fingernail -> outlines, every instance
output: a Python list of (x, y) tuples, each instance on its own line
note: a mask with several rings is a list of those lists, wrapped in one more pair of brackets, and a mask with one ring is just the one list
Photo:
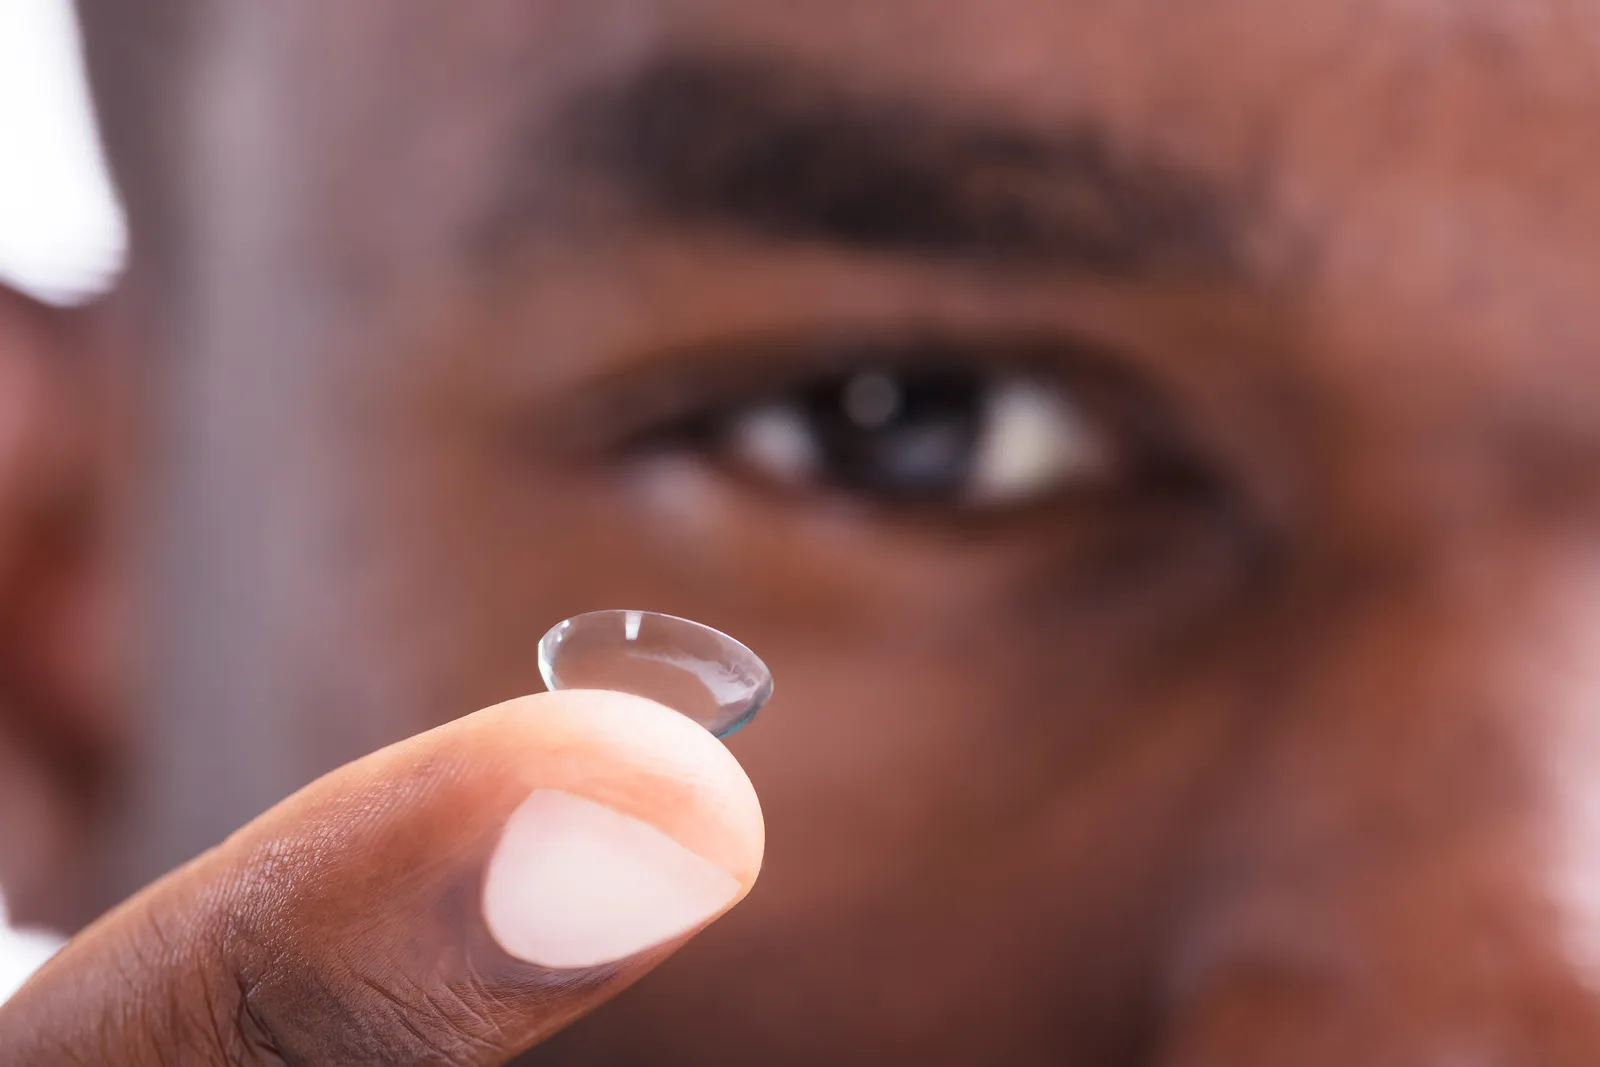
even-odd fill
[(615, 961), (688, 933), (718, 914), (736, 898), (741, 884), (728, 871), (688, 849), (657, 828), (581, 796), (557, 790), (537, 790), (512, 813), (489, 865), (484, 895), (484, 913), (489, 930), (502, 947), (514, 957), (550, 968), (582, 968)]

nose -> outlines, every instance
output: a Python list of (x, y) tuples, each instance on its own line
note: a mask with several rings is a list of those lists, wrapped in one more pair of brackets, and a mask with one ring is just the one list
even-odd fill
[(1377, 1067), (1535, 1064), (1556, 1067), (1600, 1064), (1600, 581), (1594, 567), (1538, 548), (1515, 556), (1418, 569), (1410, 578), (1385, 579), (1336, 610), (1328, 606), (1315, 640), (1284, 654), (1283, 679), (1262, 713), (1271, 719), (1234, 766), (1228, 803), (1206, 837), (1168, 974), (1163, 1067)]

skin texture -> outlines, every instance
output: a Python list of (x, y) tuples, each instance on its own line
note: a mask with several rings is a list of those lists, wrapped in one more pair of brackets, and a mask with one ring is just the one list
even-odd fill
[[(1600, 728), (1596, 724), (1599, 319), (1593, 298), (1600, 245), (1600, 19), (1582, 4), (1077, 0), (812, 0), (282, 3), (151, 7), (147, 47), (174, 51), (141, 76), (127, 4), (84, 7), (136, 242), (126, 285), (75, 334), (105, 369), (70, 393), (108, 433), (76, 451), (100, 506), (54, 600), (97, 618), (116, 670), (83, 653), (37, 675), (17, 718), (54, 699), (72, 746), (27, 742), (62, 843), (32, 848), (21, 912), (79, 921), (204, 848), (317, 775), (391, 742), (537, 686), (532, 649), (546, 626), (583, 609), (636, 605), (696, 618), (739, 636), (773, 667), (779, 695), (731, 747), (761, 795), (770, 846), (759, 891), (629, 993), (537, 1050), (544, 1063), (1088, 1063), (1112, 1065), (1591, 1064), (1600, 1056)], [(671, 432), (684, 417), (744, 403), (756, 375), (803, 383), (840, 336), (909, 351), (946, 344), (981, 370), (1023, 347), (1069, 395), (1106, 395), (1095, 422), (1115, 450), (1174, 453), (1183, 477), (1121, 477), (1003, 511), (896, 502), (826, 484), (776, 487)]]

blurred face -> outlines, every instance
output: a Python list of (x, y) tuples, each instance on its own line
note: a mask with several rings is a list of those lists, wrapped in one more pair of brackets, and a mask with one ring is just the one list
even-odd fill
[(764, 799), (770, 846), (762, 884), (747, 903), (645, 983), (543, 1053), (647, 1063), (1028, 1062), (1208, 1064), (1592, 1063), (1600, 1046), (1600, 724), (1593, 705), (1600, 638), (1600, 460), (1596, 20), (1556, 3), (1465, 4), (952, 0), (606, 0), (453, 4), (293, 1), (215, 13), (182, 129), (180, 277), (152, 317), (166, 375), (146, 449), (152, 579), (135, 625), (153, 665), (128, 879), (165, 869), (325, 768), (466, 711), (537, 687), (534, 644), (561, 617), (602, 606), (664, 610), (726, 628), (768, 659), (778, 696), (733, 747)]

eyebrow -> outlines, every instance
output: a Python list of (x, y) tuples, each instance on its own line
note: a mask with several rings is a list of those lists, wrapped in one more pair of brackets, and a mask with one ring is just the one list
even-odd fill
[(658, 59), (621, 85), (579, 96), (565, 108), (559, 126), (565, 147), (584, 173), (666, 222), (719, 227), (755, 236), (824, 243), (879, 254), (1036, 264), (1112, 277), (1237, 275), (1242, 272), (1242, 211), (1207, 176), (1168, 160), (1126, 149), (1109, 130), (1088, 122), (1046, 133), (996, 119), (950, 114), (917, 101), (846, 93), (821, 74), (728, 56), (678, 55)]

